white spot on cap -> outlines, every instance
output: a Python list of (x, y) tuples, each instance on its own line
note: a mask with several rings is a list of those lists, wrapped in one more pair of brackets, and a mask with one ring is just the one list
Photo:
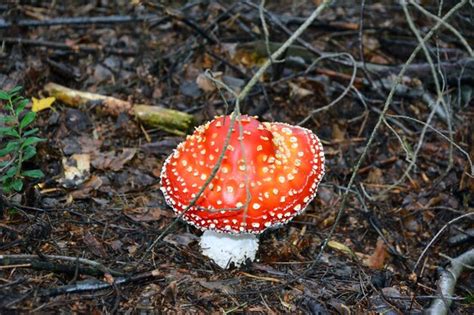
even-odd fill
[(279, 176), (278, 180), (279, 180), (280, 183), (285, 183), (285, 177), (283, 176)]
[(260, 204), (256, 203), (255, 202), (252, 206), (253, 209), (259, 209), (260, 208)]
[(301, 210), (301, 206), (302, 205), (298, 204), (294, 207), (294, 210), (298, 211)]
[(252, 223), (252, 226), (256, 228), (259, 228), (260, 226), (260, 224), (258, 223)]

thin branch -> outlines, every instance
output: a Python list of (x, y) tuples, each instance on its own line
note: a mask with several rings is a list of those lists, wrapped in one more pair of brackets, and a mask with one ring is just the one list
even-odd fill
[(453, 26), (445, 21), (444, 21), (424, 8), (415, 1), (411, 0), (408, 2), (424, 14), (429, 17), (437, 21), (442, 23), (444, 27), (445, 27), (453, 33), (459, 40), (468, 52), (471, 57), (474, 57), (474, 52), (467, 41), (466, 40)]
[[(104, 273), (108, 273), (116, 276), (123, 275), (123, 273), (118, 271), (113, 270), (106, 267), (101, 263), (91, 260), (83, 258), (67, 256), (51, 255), (43, 255), (44, 258), (54, 260), (59, 260), (66, 261), (88, 265), (97, 269)], [(26, 262), (33, 259), (40, 260), (43, 258), (37, 255), (19, 254), (17, 255), (0, 255), (0, 262), (6, 262), (10, 260), (13, 261), (22, 261)]]
[(458, 279), (462, 272), (464, 268), (474, 268), (474, 249), (470, 249), (470, 250), (451, 260), (450, 267), (442, 271), (439, 281), (438, 288), (439, 293), (441, 297), (434, 300), (429, 308), (426, 312), (426, 314), (435, 315), (443, 315), (448, 313), (450, 305), (452, 304), (455, 287)]
[(419, 264), (426, 253), (431, 246), (437, 239), (448, 227), (454, 223), (467, 217), (472, 216), (474, 215), (474, 212), (471, 212), (464, 214), (450, 221), (441, 228), (432, 239), (425, 248), (420, 255), (412, 270), (415, 273), (417, 269)]

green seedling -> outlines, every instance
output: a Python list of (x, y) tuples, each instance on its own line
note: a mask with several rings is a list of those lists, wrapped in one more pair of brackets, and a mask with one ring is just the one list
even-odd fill
[(35, 136), (39, 130), (30, 126), (34, 121), (36, 117), (36, 113), (24, 109), (30, 101), (19, 95), (23, 87), (18, 86), (8, 91), (0, 90), (0, 189), (3, 193), (7, 194), (14, 191), (18, 192), (22, 190), (25, 178), (40, 178), (44, 176), (43, 172), (39, 169), (27, 170), (23, 170), (24, 162), (29, 160), (36, 155), (36, 144), (45, 140)]

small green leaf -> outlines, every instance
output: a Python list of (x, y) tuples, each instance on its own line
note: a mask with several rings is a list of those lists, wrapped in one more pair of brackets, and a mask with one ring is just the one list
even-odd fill
[(11, 186), (15, 191), (20, 192), (23, 187), (23, 181), (20, 179), (19, 178), (15, 179), (11, 184)]
[(44, 177), (44, 173), (39, 169), (35, 169), (37, 170), (28, 170), (21, 173), (22, 176), (33, 178), (40, 178)]
[(19, 147), (19, 145), (17, 141), (9, 141), (5, 148), (1, 149), (0, 150), (0, 157), (6, 156), (8, 154), (18, 149)]
[(20, 123), (20, 128), (23, 129), (31, 123), (33, 122), (36, 116), (36, 113), (32, 112), (28, 112), (23, 118)]
[(0, 123), (10, 123), (15, 121), (15, 117), (11, 116), (0, 116)]
[(27, 99), (22, 99), (16, 106), (16, 108), (15, 113), (18, 117), (20, 113), (23, 112), (23, 111), (28, 103), (29, 103), (29, 100)]
[(5, 175), (4, 175), (0, 177), (0, 183), (6, 183), (10, 177), (9, 177)]
[(7, 127), (0, 127), (0, 136), (9, 136), (13, 137), (20, 138), (18, 131), (13, 128)]
[[(9, 184), (5, 183), (2, 184), (2, 189), (4, 193), (8, 193), (7, 194), (11, 192), (11, 188)], [(2, 182), (1, 178), (0, 181), (1, 182)]]
[(35, 156), (37, 152), (35, 147), (31, 146), (24, 148), (23, 157), (23, 161), (26, 161), (30, 159), (34, 156)]
[(21, 148), (23, 148), (39, 142), (45, 141), (46, 140), (38, 137), (30, 137), (25, 139), (24, 138), (23, 144), (22, 142)]
[(37, 133), (39, 129), (38, 128), (34, 128), (32, 129), (27, 131), (23, 133), (23, 136), (29, 136), (36, 133), (36, 131)]
[(12, 95), (16, 94), (21, 91), (23, 87), (21, 86), (17, 86), (8, 91), (9, 94)]
[(15, 176), (17, 170), (17, 166), (15, 165), (13, 166), (11, 166), (7, 171), (5, 175), (8, 177), (6, 178), (10, 178), (14, 176)]
[(0, 99), (3, 100), (8, 100), (10, 99), (10, 95), (6, 92), (4, 91), (0, 91)]

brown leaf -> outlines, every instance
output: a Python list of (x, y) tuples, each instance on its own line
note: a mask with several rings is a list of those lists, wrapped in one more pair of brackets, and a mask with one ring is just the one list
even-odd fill
[(136, 148), (124, 148), (122, 152), (118, 154), (113, 151), (99, 154), (95, 156), (91, 163), (96, 169), (105, 170), (109, 169), (113, 171), (117, 171), (121, 170), (128, 161), (132, 160), (136, 153)]
[(210, 281), (199, 281), (199, 284), (205, 288), (210, 289), (208, 290), (220, 291), (224, 293), (229, 294), (233, 293), (234, 291), (233, 287), (239, 283), (240, 282), (236, 279), (229, 279), (231, 280)]
[(69, 194), (70, 197), (74, 199), (83, 199), (91, 197), (91, 192), (98, 189), (103, 183), (102, 179), (99, 177), (94, 175), (77, 190), (73, 191)]
[(383, 178), (383, 174), (382, 170), (376, 167), (373, 167), (370, 171), (367, 178), (367, 183), (374, 184), (383, 184), (384, 182)]
[(107, 255), (105, 250), (103, 246), (90, 232), (86, 232), (84, 235), (83, 240), (93, 254), (100, 257), (106, 257)]
[(299, 99), (303, 98), (307, 96), (315, 94), (314, 93), (314, 92), (308, 89), (302, 87), (294, 83), (290, 82), (289, 81), (290, 93), (290, 97), (293, 98), (295, 97)]
[(382, 269), (384, 266), (385, 261), (388, 255), (387, 254), (385, 242), (381, 239), (377, 239), (376, 247), (372, 255), (367, 258), (368, 259), (363, 260), (363, 264), (373, 269)]
[(176, 302), (178, 292), (177, 281), (175, 280), (173, 281), (171, 281), (169, 285), (163, 290), (162, 294), (172, 299), (173, 302)]
[[(197, 77), (196, 79), (196, 83), (200, 89), (204, 90), (206, 92), (212, 92), (216, 90), (216, 84), (214, 83), (209, 79), (208, 79), (204, 73), (200, 73)], [(217, 80), (222, 80), (222, 72), (215, 72), (214, 74), (213, 72), (213, 77)]]
[(199, 239), (196, 235), (189, 233), (183, 233), (181, 234), (168, 234), (163, 240), (168, 243), (172, 244), (176, 246), (186, 246), (190, 244), (191, 242), (196, 241)]
[(333, 141), (337, 142), (341, 142), (344, 141), (346, 133), (345, 130), (343, 130), (339, 124), (335, 123), (333, 124), (332, 133), (332, 137)]
[(168, 211), (155, 207), (138, 207), (134, 208), (124, 209), (124, 214), (131, 219), (137, 222), (147, 222), (160, 220), (161, 216), (170, 217), (174, 216)]

